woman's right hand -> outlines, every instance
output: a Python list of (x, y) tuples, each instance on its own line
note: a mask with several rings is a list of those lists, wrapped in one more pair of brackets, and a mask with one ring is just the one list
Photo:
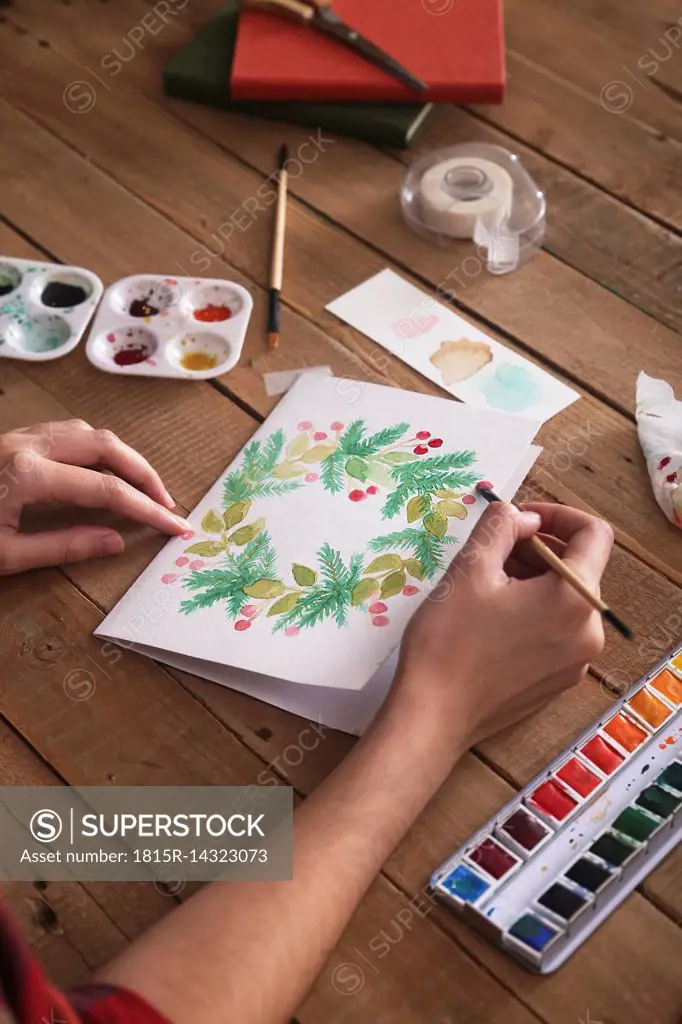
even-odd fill
[(538, 532), (596, 594), (613, 545), (613, 531), (606, 522), (574, 509), (554, 504), (531, 504), (520, 509), (508, 503), (495, 503), (487, 509), (441, 583), (420, 608), (405, 633), (396, 681), (386, 706), (386, 714), (406, 714), (406, 727), (432, 730), (434, 744), (452, 752), (453, 762), (461, 751), (528, 714), (581, 678), (588, 664), (600, 654), (604, 640), (601, 616), (564, 580), (542, 562), (527, 541)]

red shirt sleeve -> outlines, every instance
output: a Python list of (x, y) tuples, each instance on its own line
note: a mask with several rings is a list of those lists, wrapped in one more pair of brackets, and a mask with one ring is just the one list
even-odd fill
[(111, 986), (99, 984), (84, 985), (65, 995), (52, 988), (39, 964), (35, 960), (0, 900), (0, 1024), (171, 1024), (137, 994)]

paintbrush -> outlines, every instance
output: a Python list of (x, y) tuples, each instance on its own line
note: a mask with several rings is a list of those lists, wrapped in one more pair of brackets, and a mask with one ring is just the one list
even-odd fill
[(284, 143), (280, 149), (277, 173), (278, 183), (278, 192), (276, 210), (270, 278), (268, 325), (267, 339), (269, 348), (274, 349), (278, 347), (280, 334), (279, 321), (281, 289), (282, 288), (284, 247), (288, 182), (288, 174), (286, 170), (286, 164), (288, 160), (288, 147)]
[[(531, 545), (542, 559), (588, 601), (591, 606), (602, 615), (603, 619), (615, 628), (627, 639), (632, 639), (632, 631), (601, 598), (595, 596), (587, 586), (574, 571), (570, 569), (554, 551), (537, 536), (533, 536), (530, 540)], [(492, 490), (477, 483), (476, 488), (477, 493), (490, 503), (503, 501)]]

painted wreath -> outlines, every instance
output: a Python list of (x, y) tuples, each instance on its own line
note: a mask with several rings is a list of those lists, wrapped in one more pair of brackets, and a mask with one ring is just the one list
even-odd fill
[[(409, 424), (402, 422), (369, 435), (364, 421), (360, 418), (347, 425), (335, 420), (326, 431), (316, 430), (310, 421), (299, 422), (297, 436), (287, 443), (283, 429), (276, 430), (264, 442), (254, 441), (245, 447), (240, 467), (225, 476), (221, 511), (210, 509), (201, 520), (202, 536), (184, 535), (193, 541), (175, 561), (174, 570), (160, 577), (165, 585), (179, 582), (193, 595), (181, 602), (181, 611), (188, 615), (221, 602), (236, 631), (246, 631), (259, 619), (272, 619), (272, 631), (292, 637), (328, 618), (343, 628), (352, 609), (367, 614), (374, 627), (388, 626), (388, 600), (417, 595), (421, 582), (431, 579), (445, 569), (447, 547), (458, 540), (447, 533), (449, 518), (465, 519), (476, 497), (470, 491), (478, 478), (471, 468), (477, 459), (474, 450), (439, 453), (444, 441), (424, 429), (411, 436)], [(332, 493), (345, 493), (352, 503), (375, 499), (385, 494), (382, 519), (406, 518), (404, 529), (371, 539), (366, 552), (353, 554), (347, 561), (327, 542), (318, 549), (316, 568), (294, 563), (286, 577), (278, 571), (276, 554), (263, 517), (253, 518), (253, 505), (259, 500), (318, 485)]]

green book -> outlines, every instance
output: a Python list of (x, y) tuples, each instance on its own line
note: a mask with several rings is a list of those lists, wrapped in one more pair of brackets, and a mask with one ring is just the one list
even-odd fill
[(433, 110), (433, 104), (398, 104), (322, 103), (234, 101), (230, 94), (230, 73), (236, 40), (239, 12), (237, 0), (229, 0), (217, 16), (202, 28), (192, 42), (176, 55), (163, 71), (163, 82), (166, 95), (269, 119), (318, 127), (332, 134), (347, 135), (374, 143), (406, 149), (412, 144)]

